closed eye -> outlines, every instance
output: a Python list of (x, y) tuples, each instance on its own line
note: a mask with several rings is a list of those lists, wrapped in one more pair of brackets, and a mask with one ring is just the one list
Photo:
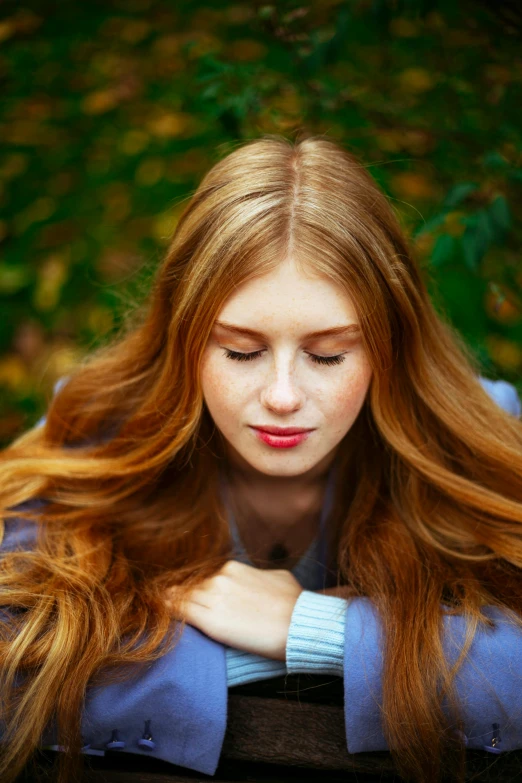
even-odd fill
[[(230, 359), (238, 361), (252, 361), (263, 353), (262, 349), (254, 352), (245, 353), (234, 351), (224, 348), (225, 356)], [(341, 364), (345, 359), (344, 355), (342, 354), (326, 357), (312, 354), (308, 354), (312, 361), (318, 364), (327, 365)]]

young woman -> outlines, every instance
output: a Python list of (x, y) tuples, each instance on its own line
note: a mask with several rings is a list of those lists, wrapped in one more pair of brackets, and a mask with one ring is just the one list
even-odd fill
[(72, 779), (83, 751), (110, 748), (152, 755), (212, 775), (216, 770), (226, 725), (227, 686), (288, 671), (330, 672), (344, 677), (346, 735), (348, 752), (390, 750), (403, 778), (433, 783), (446, 774), (464, 781), (466, 746), (497, 752), (522, 747), (522, 442), (520, 402), (513, 386), (481, 377), (477, 361), (430, 302), (425, 284), (390, 205), (356, 157), (323, 136), (292, 142), (271, 135), (241, 144), (207, 173), (182, 214), (147, 301), (111, 344), (90, 355), (57, 389), (45, 421), (20, 437), (0, 455), (0, 514), (5, 522), (0, 571), (2, 619), (0, 647), (3, 733), (0, 780), (11, 783), (41, 746), (59, 744), (59, 783)]

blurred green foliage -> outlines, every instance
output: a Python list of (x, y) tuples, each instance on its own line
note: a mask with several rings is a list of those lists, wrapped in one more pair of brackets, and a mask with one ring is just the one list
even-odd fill
[(274, 4), (147, 0), (93, 0), (85, 2), (6, 1), (0, 21), (1, 126), (3, 142), (0, 152), (0, 446), (31, 426), (45, 410), (53, 385), (79, 358), (118, 329), (124, 310), (141, 299), (165, 249), (179, 213), (209, 167), (239, 141), (269, 132), (292, 136), (300, 129), (336, 138), (361, 157), (394, 204), (427, 272), (436, 306), (448, 315), (480, 358), (486, 375), (511, 380), (521, 391), (522, 359), (521, 167), (522, 55), (519, 32), (482, 4), (467, 2), (394, 2), (390, 0), (291, 2)]

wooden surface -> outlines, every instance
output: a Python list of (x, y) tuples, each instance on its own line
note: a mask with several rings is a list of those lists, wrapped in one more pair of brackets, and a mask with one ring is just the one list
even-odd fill
[[(104, 757), (85, 756), (85, 768), (82, 780), (86, 783), (191, 783), (197, 781), (270, 783), (289, 783), (293, 781), (314, 781), (322, 783), (400, 783), (401, 779), (395, 772), (389, 752), (348, 754), (346, 747), (343, 700), (344, 695), (342, 677), (300, 674), (266, 680), (229, 689), (227, 728), (219, 765), (214, 776), (209, 776), (142, 755), (108, 751)], [(522, 750), (499, 755), (473, 750), (467, 752), (468, 780), (507, 783), (522, 781)], [(40, 752), (38, 760), (41, 769), (49, 769), (56, 754), (51, 751)], [(28, 769), (19, 779), (19, 783), (35, 783)], [(54, 781), (49, 773), (43, 780)]]

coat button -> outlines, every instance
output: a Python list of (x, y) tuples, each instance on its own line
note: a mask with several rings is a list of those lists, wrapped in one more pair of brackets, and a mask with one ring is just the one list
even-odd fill
[(152, 736), (150, 732), (150, 727), (151, 719), (145, 721), (145, 728), (144, 732), (142, 736), (138, 741), (138, 746), (147, 749), (153, 749), (156, 747), (156, 743), (152, 740)]
[(502, 746), (502, 742), (500, 734), (500, 727), (498, 723), (493, 723), (492, 726), (493, 731), (492, 736), (491, 744), (482, 746), (485, 751), (496, 754), (499, 754), (503, 752)]
[(144, 737), (143, 737), (138, 740), (138, 745), (141, 747), (148, 749), (154, 749), (156, 746), (155, 742)]
[(125, 747), (125, 742), (118, 739), (118, 732), (115, 728), (112, 732), (111, 740), (106, 744), (106, 748), (111, 750), (114, 749), (120, 749)]

